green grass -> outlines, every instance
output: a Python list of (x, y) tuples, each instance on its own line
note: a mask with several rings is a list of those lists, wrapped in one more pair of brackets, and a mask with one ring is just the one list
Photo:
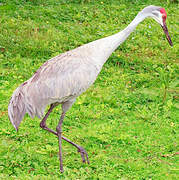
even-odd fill
[[(91, 0), (1, 0), (0, 5), (0, 125), (0, 179), (94, 179), (179, 179), (179, 157), (178, 153), (179, 131), (178, 127), (179, 113), (179, 104), (178, 100), (179, 84), (178, 74), (179, 46), (178, 40), (179, 18), (177, 1), (153, 0), (103, 0), (99, 1)], [(31, 119), (26, 115), (17, 134), (8, 119), (7, 108), (9, 100), (14, 90), (24, 81), (31, 77), (34, 72), (48, 59), (58, 54), (103, 37), (111, 35), (123, 29), (135, 16), (139, 10), (150, 4), (159, 5), (166, 9), (168, 16), (167, 21), (168, 27), (174, 46), (170, 47), (160, 27), (154, 20), (148, 19), (141, 23), (131, 35), (112, 55), (104, 66), (95, 83), (84, 93), (79, 98), (67, 114), (63, 126), (63, 134), (70, 139), (84, 147), (89, 154), (91, 165), (83, 164), (80, 156), (70, 144), (63, 142), (64, 173), (60, 174), (58, 157), (58, 142), (56, 137), (39, 128), (39, 118)], [(58, 106), (48, 119), (48, 126), (55, 129), (62, 109)]]

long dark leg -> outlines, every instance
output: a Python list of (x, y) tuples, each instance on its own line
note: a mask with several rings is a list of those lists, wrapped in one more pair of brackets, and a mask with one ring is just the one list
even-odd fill
[(62, 138), (63, 139), (71, 144), (77, 148), (79, 153), (80, 153), (82, 160), (83, 163), (87, 162), (89, 164), (90, 163), (88, 157), (88, 155), (84, 148), (74, 143), (65, 137), (63, 135)]
[(61, 142), (62, 138), (62, 124), (65, 116), (65, 112), (62, 112), (58, 125), (56, 128), (57, 133), (59, 142), (59, 155), (60, 167), (60, 171), (63, 172), (63, 168), (62, 155), (62, 146)]
[[(84, 148), (80, 146), (77, 144), (76, 144), (68, 139), (66, 137), (62, 136), (62, 139), (66, 141), (74, 146), (78, 149), (78, 151), (80, 154), (82, 158), (82, 162), (85, 163), (86, 161), (89, 165), (89, 163), (88, 155)], [(43, 119), (40, 124), (40, 127), (43, 128), (43, 129), (48, 131), (52, 133), (57, 136), (58, 136), (57, 132), (47, 127), (46, 122), (48, 116), (54, 107), (50, 107), (48, 111)]]
[[(47, 127), (46, 122), (47, 119), (49, 115), (52, 111), (58, 104), (51, 104), (51, 105), (48, 111), (45, 116), (40, 123), (40, 127), (43, 128), (43, 129), (48, 131), (52, 133), (57, 136), (58, 136), (57, 132)], [(84, 163), (87, 162), (89, 164), (88, 154), (87, 153), (84, 149), (84, 148), (76, 144), (65, 137), (63, 136), (61, 136), (61, 138), (71, 144), (77, 148), (79, 153), (81, 154), (82, 160)]]
[(50, 129), (46, 126), (46, 121), (49, 115), (52, 111), (54, 108), (55, 106), (56, 108), (57, 104), (51, 104), (49, 109), (47, 113), (46, 112), (45, 116), (40, 123), (40, 127), (46, 130)]

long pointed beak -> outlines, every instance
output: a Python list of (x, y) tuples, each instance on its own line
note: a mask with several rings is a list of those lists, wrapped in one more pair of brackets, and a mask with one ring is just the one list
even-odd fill
[(162, 27), (168, 41), (171, 46), (173, 46), (173, 44), (168, 32), (168, 29), (166, 25), (166, 22), (163, 22), (163, 26)]

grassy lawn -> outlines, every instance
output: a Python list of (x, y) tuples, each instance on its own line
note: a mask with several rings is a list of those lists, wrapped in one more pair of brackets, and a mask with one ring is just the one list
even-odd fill
[[(178, 41), (179, 17), (177, 1), (155, 0), (64, 0), (0, 0), (0, 126), (0, 179), (90, 179), (173, 179), (179, 179), (179, 149), (178, 145), (179, 139), (179, 104), (178, 100), (179, 84), (178, 74), (179, 70), (179, 45)], [(111, 56), (103, 68), (95, 83), (84, 93), (79, 97), (74, 105), (68, 112), (63, 124), (63, 134), (70, 139), (84, 147), (88, 153), (91, 165), (83, 164), (79, 153), (70, 144), (63, 142), (64, 173), (60, 174), (59, 170), (58, 149), (58, 142), (56, 137), (40, 128), (38, 118), (31, 119), (27, 114), (21, 124), (18, 134), (8, 120), (7, 106), (12, 93), (21, 83), (30, 78), (37, 69), (48, 59), (61, 53), (97, 39), (114, 34), (126, 27), (140, 10), (150, 4), (162, 6), (166, 9), (168, 16), (167, 21), (168, 27), (174, 46), (170, 47), (161, 28), (154, 20), (148, 19), (141, 23), (131, 35)], [(59, 105), (47, 120), (49, 127), (55, 129), (58, 122), (61, 110)]]

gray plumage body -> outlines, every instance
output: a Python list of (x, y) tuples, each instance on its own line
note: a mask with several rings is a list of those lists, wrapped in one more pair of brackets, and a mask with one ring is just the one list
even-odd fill
[(56, 103), (56, 102), (61, 104), (68, 101), (73, 104), (77, 96), (78, 96), (88, 88), (92, 84), (93, 84), (102, 68), (103, 65), (106, 61), (110, 55), (118, 46), (118, 44), (125, 40), (126, 36), (122, 36), (125, 32), (121, 31), (121, 32), (111, 36), (98, 40), (92, 42), (67, 52), (61, 54), (49, 60), (42, 65), (35, 73), (31, 78), (19, 86), (15, 91), (12, 96), (9, 104), (8, 111), (9, 117), (13, 125), (17, 130), (21, 121), (27, 112), (32, 118), (35, 116), (42, 118), (45, 109), (48, 104)]
[[(9, 119), (17, 131), (25, 113), (28, 113), (32, 118), (36, 116), (40, 118), (44, 115), (44, 111), (47, 105), (51, 105), (45, 116), (40, 123), (40, 127), (58, 136), (59, 142), (59, 149), (60, 169), (63, 173), (61, 138), (76, 147), (81, 154), (82, 160), (89, 163), (86, 151), (80, 146), (62, 136), (62, 124), (66, 112), (74, 102), (76, 98), (88, 88), (92, 84), (93, 84), (102, 68), (103, 65), (114, 50), (126, 39), (139, 23), (147, 17), (152, 17), (161, 25), (166, 35), (168, 41), (172, 46), (172, 42), (169, 36), (165, 21), (166, 19), (166, 13), (163, 8), (155, 6), (148, 6), (142, 10), (126, 28), (120, 32), (108, 37), (100, 39), (84, 45), (73, 50), (64, 53), (49, 60), (41, 66), (31, 78), (19, 86), (14, 92), (9, 103), (8, 110)], [(62, 112), (59, 123), (55, 131), (46, 126), (46, 121), (53, 108), (58, 104), (62, 104)]]
[(158, 21), (155, 16), (150, 12), (159, 10), (162, 7), (152, 6), (152, 5), (143, 9), (127, 27), (122, 31), (111, 36), (94, 41), (72, 50), (64, 53), (53, 58), (44, 63), (31, 78), (17, 88), (13, 94), (10, 101), (8, 108), (8, 114), (11, 122), (16, 129), (17, 130), (22, 119), (27, 112), (32, 118), (35, 116), (41, 118), (47, 105), (57, 102), (62, 104), (66, 102), (73, 104), (77, 96), (78, 96), (88, 88), (95, 80), (101, 69), (103, 65), (114, 50), (126, 39), (139, 23), (149, 16), (152, 17)]

